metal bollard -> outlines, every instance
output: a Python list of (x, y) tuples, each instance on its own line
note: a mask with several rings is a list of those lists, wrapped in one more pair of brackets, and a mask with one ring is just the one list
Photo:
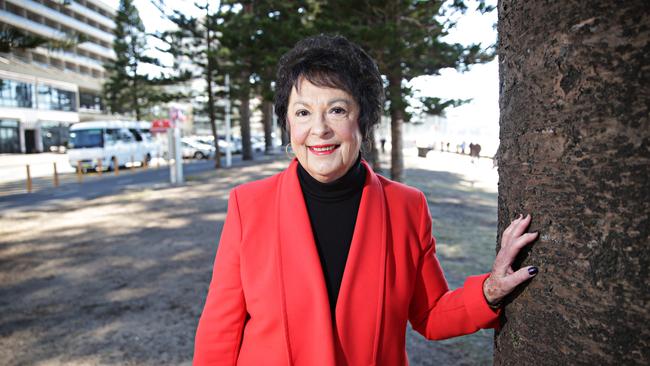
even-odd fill
[(78, 161), (77, 164), (77, 179), (79, 183), (82, 183), (83, 179), (83, 173), (82, 168), (81, 161)]
[(160, 156), (158, 152), (156, 155), (156, 169), (159, 169), (160, 167)]
[(54, 170), (53, 179), (53, 183), (54, 187), (58, 187), (59, 185), (59, 180), (57, 167), (56, 162), (53, 162), (53, 172)]
[(30, 193), (32, 192), (32, 182), (30, 168), (29, 164), (27, 164), (26, 167), (27, 179), (26, 184), (27, 192)]
[(97, 171), (99, 176), (102, 176), (103, 172), (102, 160), (103, 160), (102, 158), (98, 158), (97, 165)]
[(131, 156), (131, 164), (130, 169), (133, 174), (135, 167), (135, 165), (134, 157), (132, 154)]
[(113, 167), (115, 176), (118, 176), (119, 174), (119, 166), (118, 161), (116, 157), (114, 157), (112, 158), (113, 162)]

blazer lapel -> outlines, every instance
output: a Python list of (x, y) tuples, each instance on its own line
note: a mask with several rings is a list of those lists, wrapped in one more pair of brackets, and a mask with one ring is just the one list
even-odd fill
[(386, 251), (386, 210), (384, 193), (379, 179), (364, 160), (363, 163), (367, 173), (350, 250), (345, 268), (341, 287), (336, 307), (336, 335), (338, 339), (335, 343), (337, 358), (337, 365), (345, 365), (376, 364), (384, 302)]
[(278, 232), (277, 244), (277, 260), (283, 295), (282, 306), (286, 340), (290, 364), (303, 365), (335, 365), (332, 325), (327, 292), (320, 261), (314, 240), (311, 226), (297, 174), (297, 162), (295, 159), (281, 176), (276, 199), (278, 212), (276, 216)]

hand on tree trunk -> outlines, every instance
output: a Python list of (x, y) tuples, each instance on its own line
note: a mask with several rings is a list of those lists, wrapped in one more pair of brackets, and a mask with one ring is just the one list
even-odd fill
[(531, 266), (524, 267), (514, 272), (511, 266), (519, 251), (526, 245), (530, 243), (537, 238), (538, 233), (525, 233), (531, 221), (530, 214), (525, 217), (521, 216), (513, 221), (503, 232), (501, 243), (501, 247), (495, 259), (490, 275), (485, 281), (483, 287), (484, 296), (490, 306), (498, 306), (504, 297), (514, 290), (517, 286), (535, 276), (538, 271), (537, 267)]

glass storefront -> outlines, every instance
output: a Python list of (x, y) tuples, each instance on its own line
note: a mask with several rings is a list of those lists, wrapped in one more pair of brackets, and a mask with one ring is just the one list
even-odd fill
[(42, 109), (64, 111), (77, 111), (76, 96), (76, 92), (64, 90), (42, 84), (38, 84), (38, 108)]
[(20, 153), (19, 121), (14, 120), (0, 120), (0, 153)]
[(41, 123), (41, 134), (44, 152), (63, 152), (68, 144), (69, 138), (69, 126), (65, 123), (45, 121)]
[(0, 106), (8, 107), (31, 108), (33, 105), (33, 84), (6, 79), (0, 79)]

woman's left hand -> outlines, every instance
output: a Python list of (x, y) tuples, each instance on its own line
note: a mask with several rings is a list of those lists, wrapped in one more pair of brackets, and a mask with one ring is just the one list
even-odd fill
[(535, 276), (538, 272), (537, 267), (531, 266), (524, 267), (514, 272), (511, 266), (521, 248), (528, 244), (537, 238), (538, 233), (524, 233), (531, 222), (531, 215), (521, 216), (515, 220), (504, 230), (501, 241), (501, 247), (495, 259), (490, 275), (485, 281), (483, 287), (484, 296), (491, 306), (495, 306), (499, 304), (504, 297), (514, 290), (517, 286)]

